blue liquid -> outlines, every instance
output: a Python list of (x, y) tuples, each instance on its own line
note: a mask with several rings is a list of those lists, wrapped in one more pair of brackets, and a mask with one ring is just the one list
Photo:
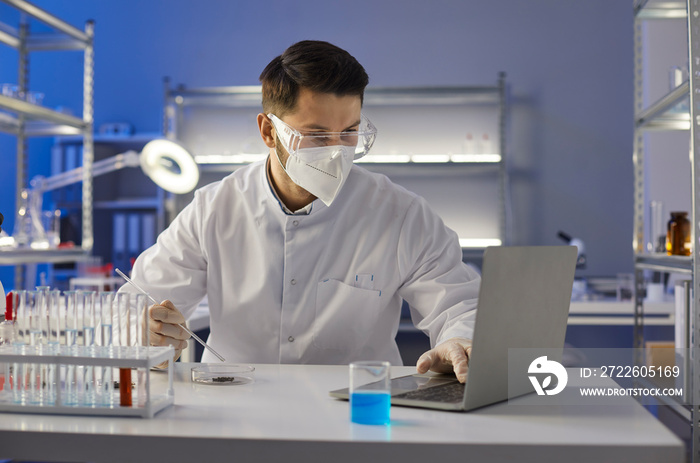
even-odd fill
[(376, 425), (384, 425), (390, 423), (390, 394), (385, 392), (380, 392), (365, 391), (352, 393), (350, 398), (351, 420), (353, 423)]

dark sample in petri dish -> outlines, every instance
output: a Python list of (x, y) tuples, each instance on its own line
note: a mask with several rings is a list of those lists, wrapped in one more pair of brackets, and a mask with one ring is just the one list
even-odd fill
[(235, 381), (235, 377), (230, 377), (218, 376), (220, 377), (216, 377), (212, 378), (212, 381), (215, 382), (220, 382), (222, 383), (227, 382), (231, 382)]

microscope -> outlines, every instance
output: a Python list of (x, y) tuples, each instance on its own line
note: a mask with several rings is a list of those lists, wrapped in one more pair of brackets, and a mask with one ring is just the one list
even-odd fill
[(559, 231), (557, 236), (569, 244), (569, 245), (577, 247), (577, 254), (576, 269), (585, 269), (587, 261), (586, 254), (585, 246), (582, 240), (578, 238), (573, 238), (569, 235), (563, 231)]
[[(577, 254), (576, 269), (585, 269), (587, 261), (585, 246), (582, 240), (578, 238), (574, 238), (562, 231), (559, 231), (557, 236), (569, 244), (569, 245), (577, 247)], [(585, 300), (588, 296), (588, 288), (586, 279), (582, 277), (579, 277), (574, 279), (572, 290), (572, 300)]]

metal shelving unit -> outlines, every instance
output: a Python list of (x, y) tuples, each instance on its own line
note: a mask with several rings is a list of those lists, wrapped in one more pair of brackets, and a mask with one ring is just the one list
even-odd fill
[[(509, 219), (510, 202), (506, 140), (508, 108), (508, 95), (505, 73), (500, 73), (495, 86), (430, 87), (367, 87), (364, 96), (364, 108), (394, 107), (408, 111), (410, 106), (460, 106), (478, 105), (497, 108), (498, 114), (497, 140), (494, 144), (496, 148), (494, 154), (478, 154), (470, 156), (461, 154), (429, 155), (383, 154), (378, 156), (374, 153), (358, 161), (366, 166), (370, 165), (378, 167), (389, 166), (393, 169), (401, 169), (404, 173), (409, 170), (427, 173), (441, 166), (489, 169), (496, 169), (498, 173), (499, 191), (499, 238), (503, 244), (508, 244), (511, 238)], [(164, 83), (164, 109), (163, 132), (166, 136), (177, 139), (186, 123), (184, 114), (187, 107), (239, 108), (261, 108), (261, 86), (242, 86), (189, 88), (183, 85), (172, 88), (167, 77)], [(200, 165), (201, 172), (230, 172), (241, 166), (264, 158), (267, 154), (220, 153), (209, 153), (205, 156), (194, 151), (195, 159)]]
[[(83, 259), (91, 252), (93, 244), (92, 195), (93, 131), (93, 53), (94, 22), (86, 22), (84, 30), (80, 30), (24, 0), (1, 0), (21, 13), (22, 17), (18, 29), (0, 22), (0, 42), (18, 51), (18, 91), (26, 95), (29, 90), (29, 65), (31, 52), (78, 50), (84, 52), (83, 79), (83, 118), (71, 116), (18, 98), (0, 95), (0, 131), (17, 137), (16, 195), (18, 204), (20, 191), (28, 186), (27, 169), (28, 158), (27, 149), (27, 138), (39, 136), (81, 135), (83, 139), (82, 162), (84, 169), (82, 181), (82, 244), (80, 249), (64, 250), (31, 250), (21, 249), (0, 251), (0, 265), (16, 265), (15, 286), (22, 287), (22, 264), (46, 262), (54, 263), (71, 262)], [(30, 30), (28, 17), (50, 28), (51, 32), (34, 34)]]
[[(700, 343), (700, 290), (697, 277), (700, 273), (700, 247), (696, 241), (700, 236), (700, 202), (697, 197), (700, 191), (700, 108), (695, 96), (700, 92), (700, 6), (697, 1), (648, 3), (644, 0), (635, 0), (634, 5), (635, 18), (634, 39), (634, 63), (635, 127), (633, 147), (634, 153), (634, 222), (633, 243), (635, 254), (635, 271), (636, 279), (634, 329), (635, 347), (644, 347), (644, 307), (642, 293), (644, 288), (643, 273), (644, 269), (690, 276), (692, 295), (688, 294), (689, 312), (688, 320), (692, 328), (692, 333), (689, 337), (690, 361), (686, 363), (691, 380), (691, 406), (672, 403), (670, 408), (689, 421), (691, 439), (690, 450), (690, 462), (700, 462), (700, 407), (697, 400), (700, 395), (700, 358), (695, 351)], [(674, 256), (644, 253), (645, 177), (644, 161), (645, 153), (644, 134), (650, 131), (678, 131), (690, 131), (690, 142), (691, 207), (690, 216), (692, 251), (690, 256)], [(643, 25), (646, 21), (667, 19), (686, 18), (688, 31), (689, 79), (649, 106), (644, 108), (643, 73)], [(679, 103), (689, 99), (689, 112), (679, 113), (669, 111)]]

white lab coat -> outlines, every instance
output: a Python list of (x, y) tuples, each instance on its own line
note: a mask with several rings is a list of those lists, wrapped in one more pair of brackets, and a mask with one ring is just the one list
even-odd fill
[[(230, 362), (269, 363), (344, 364), (356, 360), (386, 360), (397, 366), (403, 364), (395, 340), (399, 325), (403, 297), (410, 305), (413, 324), (430, 336), (431, 346), (456, 335), (471, 338), (480, 276), (462, 262), (458, 238), (420, 197), (391, 182), (387, 177), (354, 166), (343, 188), (330, 208), (316, 199), (308, 215), (285, 215), (267, 180), (265, 160), (239, 169), (220, 181), (198, 189), (192, 202), (184, 209), (151, 247), (138, 256), (133, 271), (133, 279), (158, 300), (169, 299), (187, 318), (204, 296), (208, 296), (211, 332), (207, 342)], [(205, 350), (203, 362), (216, 360)], [(121, 290), (133, 291), (129, 284)]]

